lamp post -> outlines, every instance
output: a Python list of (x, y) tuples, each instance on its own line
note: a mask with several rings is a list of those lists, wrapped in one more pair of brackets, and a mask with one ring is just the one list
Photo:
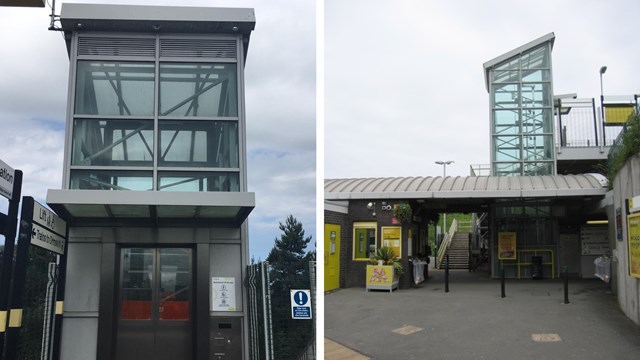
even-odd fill
[(605, 127), (604, 128), (605, 122), (605, 117), (604, 119), (605, 114), (604, 107), (603, 86), (603, 75), (606, 71), (607, 70), (607, 66), (602, 66), (599, 71), (600, 79), (600, 86), (601, 94), (600, 98), (601, 102), (601, 110), (602, 132), (602, 140), (603, 146), (606, 146), (606, 142)]
[[(451, 164), (455, 162), (456, 161), (449, 160), (447, 161), (436, 161), (435, 163), (443, 166), (443, 178), (446, 178), (446, 166)], [(443, 226), (444, 224), (443, 229), (446, 233), (446, 213), (443, 213), (443, 221), (444, 219)]]

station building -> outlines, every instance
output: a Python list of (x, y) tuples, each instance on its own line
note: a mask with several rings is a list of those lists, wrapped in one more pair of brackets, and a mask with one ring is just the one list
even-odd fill
[(244, 69), (250, 37), (255, 25), (254, 9), (63, 4), (60, 18), (70, 60), (68, 105), (62, 190), (49, 190), (46, 203), (69, 224), (65, 296), (61, 342), (61, 359), (238, 359), (248, 356), (246, 296), (243, 285), (248, 255), (247, 218), (255, 205), (255, 194), (247, 191)]
[[(576, 94), (554, 95), (552, 57), (555, 35), (550, 33), (484, 63), (484, 76), (489, 98), (490, 141), (491, 145), (490, 164), (486, 166), (470, 165), (470, 177), (425, 176), (339, 179), (325, 179), (325, 291), (343, 287), (365, 287), (366, 277), (365, 267), (377, 249), (392, 244), (405, 269), (411, 270), (412, 261), (438, 255), (429, 253), (427, 234), (442, 213), (474, 213), (472, 224), (466, 229), (444, 229), (450, 236), (449, 243), (439, 250), (439, 255), (450, 253), (452, 267), (474, 270), (483, 265), (496, 278), (502, 265), (507, 278), (529, 278), (535, 275), (534, 261), (544, 278), (557, 278), (563, 270), (573, 277), (594, 277), (594, 258), (611, 253), (610, 236), (606, 222), (611, 200), (605, 175), (608, 153), (624, 122), (637, 106), (637, 96), (579, 99)], [(412, 211), (410, 219), (401, 221), (394, 215), (394, 208), (408, 203)], [(402, 276), (399, 288), (412, 286), (412, 276)]]

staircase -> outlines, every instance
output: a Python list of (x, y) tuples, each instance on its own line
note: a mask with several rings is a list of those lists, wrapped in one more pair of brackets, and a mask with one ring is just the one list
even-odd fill
[(451, 243), (447, 251), (447, 254), (449, 258), (449, 269), (469, 269), (469, 233), (461, 232), (463, 233), (455, 233), (451, 241)]

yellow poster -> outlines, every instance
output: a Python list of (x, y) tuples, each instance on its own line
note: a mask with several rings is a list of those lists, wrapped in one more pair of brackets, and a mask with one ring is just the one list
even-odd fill
[(627, 223), (628, 227), (628, 236), (629, 258), (629, 268), (630, 276), (640, 278), (640, 213), (635, 213), (637, 214), (628, 215), (628, 219)]
[(367, 268), (366, 280), (368, 286), (375, 285), (391, 285), (393, 280), (393, 266), (389, 265), (368, 265)]
[(402, 257), (401, 250), (401, 229), (403, 228), (399, 227), (382, 227), (382, 246), (386, 246), (392, 249), (396, 257)]
[(516, 232), (498, 232), (498, 258), (501, 260), (516, 260)]

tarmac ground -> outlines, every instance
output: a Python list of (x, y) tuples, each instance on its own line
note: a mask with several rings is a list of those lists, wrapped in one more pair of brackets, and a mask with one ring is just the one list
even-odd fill
[[(500, 279), (490, 279), (488, 272), (469, 272), (465, 270), (451, 270), (449, 281), (449, 292), (445, 292), (444, 271), (430, 269), (428, 280), (412, 288), (392, 291), (366, 291), (364, 287), (341, 289), (325, 294), (325, 347), (325, 360), (348, 359), (596, 359), (640, 359), (640, 328), (623, 314), (608, 285), (599, 279), (570, 279), (568, 289), (568, 304), (564, 304), (564, 280), (507, 279), (505, 283), (505, 298), (501, 297)], [(339, 353), (350, 354), (337, 357)]]

